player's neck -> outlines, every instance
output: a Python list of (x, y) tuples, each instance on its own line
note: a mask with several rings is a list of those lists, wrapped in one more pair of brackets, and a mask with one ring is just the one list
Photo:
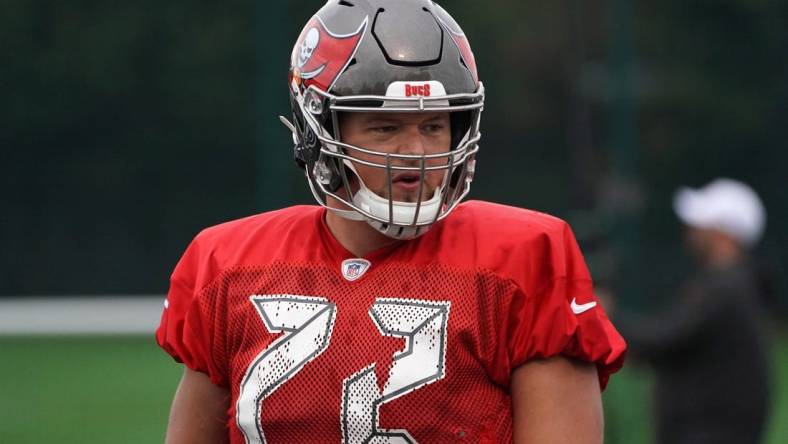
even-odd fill
[(362, 257), (378, 249), (398, 243), (403, 241), (390, 238), (384, 235), (372, 227), (365, 221), (358, 221), (345, 218), (331, 211), (327, 211), (326, 216), (326, 223), (329, 229), (337, 241), (346, 249), (358, 257)]

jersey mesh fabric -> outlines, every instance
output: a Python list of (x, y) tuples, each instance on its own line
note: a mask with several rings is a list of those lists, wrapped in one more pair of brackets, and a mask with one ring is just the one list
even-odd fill
[[(377, 298), (398, 298), (419, 301), (449, 303), (444, 376), (380, 406), (379, 427), (383, 429), (405, 429), (420, 443), (463, 442), (509, 442), (511, 438), (510, 400), (505, 387), (491, 382), (488, 370), (495, 365), (500, 329), (506, 322), (506, 309), (513, 292), (512, 285), (489, 273), (471, 273), (437, 266), (430, 270), (415, 269), (403, 264), (387, 264), (371, 270), (357, 282), (346, 282), (333, 270), (315, 263), (293, 264), (278, 263), (263, 267), (245, 267), (225, 272), (196, 298), (203, 320), (212, 323), (211, 354), (218, 370), (229, 372), (215, 379), (227, 380), (234, 400), (238, 399), (243, 378), (256, 356), (282, 334), (269, 332), (250, 300), (250, 295), (294, 295), (323, 297), (336, 304), (336, 317), (328, 347), (262, 401), (262, 430), (270, 443), (310, 443), (341, 442), (343, 384), (346, 379), (373, 364), (380, 391), (388, 380), (394, 354), (405, 349), (405, 339), (382, 335), (369, 313)], [(235, 423), (237, 405), (233, 404), (230, 414), (231, 442), (245, 442)], [(379, 395), (373, 392), (362, 395), (373, 399)]]
[(207, 374), (215, 384), (229, 388), (232, 398), (227, 420), (230, 443), (245, 443), (245, 436), (264, 436), (268, 443), (367, 442), (372, 434), (408, 436), (419, 443), (511, 443), (511, 412), (508, 385), (512, 370), (529, 359), (563, 354), (597, 364), (601, 386), (622, 365), (625, 345), (600, 307), (576, 315), (570, 308), (570, 300), (583, 304), (594, 300), (592, 284), (573, 236), (564, 222), (546, 215), (482, 203), (465, 203), (452, 216), (422, 237), (391, 250), (370, 254), (371, 267), (358, 279), (350, 282), (342, 276), (342, 260), (354, 257), (331, 238), (320, 210), (298, 207), (257, 216), (205, 231), (189, 247), (173, 273), (168, 301), (156, 339), (167, 352), (190, 368)]

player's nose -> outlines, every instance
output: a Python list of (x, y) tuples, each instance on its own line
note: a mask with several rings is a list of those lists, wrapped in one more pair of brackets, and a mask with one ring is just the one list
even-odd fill
[(397, 154), (410, 155), (423, 155), (427, 153), (427, 145), (421, 132), (417, 125), (407, 125), (404, 129), (398, 141)]

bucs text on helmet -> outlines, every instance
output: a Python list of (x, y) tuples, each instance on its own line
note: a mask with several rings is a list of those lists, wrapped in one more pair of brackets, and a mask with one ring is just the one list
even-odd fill
[[(304, 168), (311, 190), (318, 203), (347, 218), (366, 221), (387, 236), (400, 239), (413, 238), (425, 232), (434, 223), (446, 217), (469, 192), (478, 148), (480, 116), (484, 101), (484, 87), (478, 79), (474, 57), (467, 39), (458, 24), (443, 8), (428, 0), (377, 1), (373, 0), (329, 0), (306, 24), (293, 49), (290, 62), (289, 87), (293, 122), (280, 118), (293, 133), (295, 161)], [(452, 147), (446, 152), (428, 155), (383, 153), (343, 142), (339, 133), (339, 112), (450, 113)], [(418, 202), (399, 202), (369, 191), (356, 171), (356, 163), (385, 170), (390, 182), (395, 172), (409, 171), (418, 173), (421, 181)], [(426, 172), (436, 170), (444, 172), (443, 184), (430, 196), (422, 196)], [(326, 196), (332, 196), (351, 210), (345, 210), (329, 207)], [(354, 157), (356, 152), (380, 161), (362, 161)], [(349, 184), (357, 179), (356, 192)]]

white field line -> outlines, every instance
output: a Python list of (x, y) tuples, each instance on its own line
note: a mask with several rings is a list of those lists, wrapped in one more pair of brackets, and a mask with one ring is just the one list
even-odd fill
[(117, 296), (89, 297), (29, 297), (8, 299), (0, 297), (0, 335), (25, 335), (96, 334), (142, 334), (153, 335), (160, 319), (163, 306), (164, 296), (151, 295), (137, 296)]

